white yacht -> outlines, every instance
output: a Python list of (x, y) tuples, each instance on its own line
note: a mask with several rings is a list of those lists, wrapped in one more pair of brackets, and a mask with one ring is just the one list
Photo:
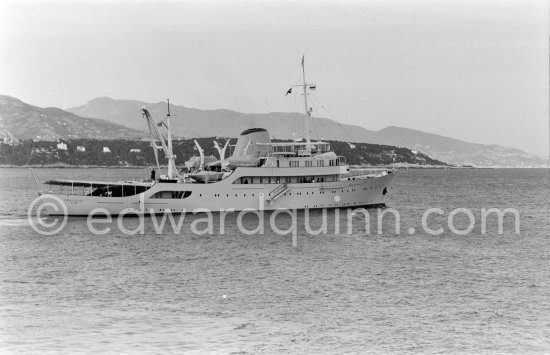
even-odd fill
[[(183, 213), (206, 209), (213, 212), (224, 210), (241, 211), (247, 209), (259, 210), (374, 207), (384, 206), (387, 192), (395, 174), (390, 169), (369, 174), (351, 170), (344, 157), (335, 155), (326, 141), (311, 141), (309, 127), (310, 113), (307, 103), (307, 91), (313, 86), (305, 82), (305, 70), (303, 83), (295, 86), (303, 90), (305, 109), (305, 140), (298, 142), (272, 142), (268, 130), (261, 128), (250, 128), (241, 133), (230, 156), (225, 159), (225, 151), (228, 147), (229, 141), (220, 152), (220, 160), (204, 164), (203, 149), (196, 143), (201, 156), (200, 162), (192, 169), (190, 163), (186, 172), (178, 172), (172, 148), (172, 139), (169, 112), (165, 121), (156, 122), (145, 107), (141, 109), (154, 140), (152, 144), (158, 164), (158, 151), (163, 151), (168, 161), (167, 173), (154, 180), (109, 182), (73, 180), (49, 180), (44, 183), (50, 186), (49, 193), (60, 199), (66, 207), (66, 211), (45, 204), (46, 211), (51, 215), (62, 214), (86, 216), (99, 207), (112, 215), (125, 214), (129, 212), (141, 214)], [(60, 191), (51, 191), (56, 186)]]

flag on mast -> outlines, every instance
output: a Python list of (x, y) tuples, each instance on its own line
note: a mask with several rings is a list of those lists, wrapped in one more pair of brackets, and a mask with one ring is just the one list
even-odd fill
[(292, 88), (289, 88), (285, 95), (286, 97), (287, 95), (292, 93)]
[(302, 67), (304, 67), (304, 59), (305, 55), (303, 55), (301, 63)]

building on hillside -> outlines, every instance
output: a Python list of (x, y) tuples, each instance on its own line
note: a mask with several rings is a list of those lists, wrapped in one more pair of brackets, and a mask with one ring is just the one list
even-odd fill
[(348, 143), (348, 144), (351, 149), (355, 149), (356, 147), (356, 145), (352, 143)]
[(10, 145), (17, 145), (18, 143), (17, 139), (16, 139), (12, 137), (3, 137), (2, 142), (3, 144)]
[(85, 152), (86, 150), (87, 149), (83, 146), (77, 146), (76, 151), (79, 152)]
[(129, 152), (134, 153), (141, 153), (141, 149), (137, 148), (133, 148), (129, 150), (131, 151)]
[(57, 149), (60, 150), (67, 150), (67, 144), (63, 142), (59, 142), (58, 144), (57, 142)]
[(103, 153), (111, 153), (110, 148), (108, 147), (103, 147)]

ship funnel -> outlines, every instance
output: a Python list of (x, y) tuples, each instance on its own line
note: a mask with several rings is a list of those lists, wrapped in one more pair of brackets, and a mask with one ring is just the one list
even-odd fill
[(239, 137), (232, 155), (234, 157), (252, 156), (256, 158), (264, 155), (272, 148), (268, 145), (263, 145), (271, 143), (270, 135), (266, 129), (260, 128), (251, 128), (243, 131)]
[(252, 128), (243, 131), (239, 137), (232, 155), (226, 161), (226, 167), (229, 169), (233, 169), (239, 166), (257, 166), (258, 162), (258, 158), (266, 156), (266, 154), (272, 150), (270, 136), (267, 130), (262, 128)]

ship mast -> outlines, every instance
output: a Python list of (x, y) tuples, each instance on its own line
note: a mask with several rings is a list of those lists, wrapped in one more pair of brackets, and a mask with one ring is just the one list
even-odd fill
[(172, 142), (171, 125), (170, 106), (169, 99), (167, 99), (167, 104), (168, 108), (166, 122), (167, 129), (168, 135), (167, 139), (168, 143), (167, 145), (170, 153), (170, 161), (168, 165), (168, 177), (173, 180), (174, 176), (175, 158), (172, 152)]
[(303, 92), (304, 98), (305, 112), (305, 124), (306, 146), (306, 150), (310, 151), (311, 150), (310, 139), (309, 118), (310, 115), (307, 102), (307, 87), (305, 73), (305, 55), (303, 55), (301, 65), (302, 63), (303, 81)]
[(306, 141), (305, 148), (306, 146), (305, 153), (310, 155), (312, 146), (311, 143), (311, 137), (310, 124), (309, 120), (311, 115), (311, 111), (308, 107), (307, 98), (307, 89), (315, 90), (316, 86), (315, 84), (307, 83), (305, 73), (305, 55), (303, 55), (301, 64), (302, 66), (302, 72), (303, 80), (302, 84), (294, 85), (286, 92), (285, 96), (292, 93), (293, 88), (302, 87), (303, 91), (304, 99), (304, 104), (305, 126), (305, 137)]

